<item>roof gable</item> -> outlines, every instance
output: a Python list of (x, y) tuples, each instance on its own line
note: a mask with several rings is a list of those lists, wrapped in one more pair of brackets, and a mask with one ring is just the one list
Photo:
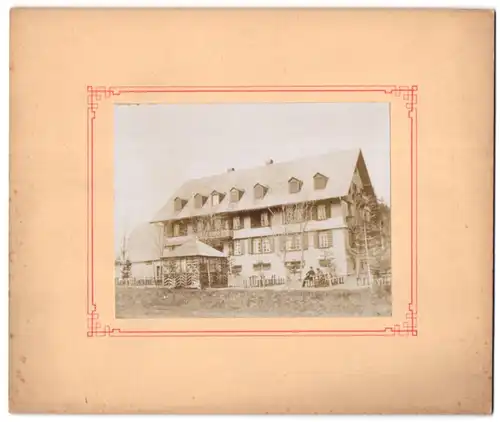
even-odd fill
[(320, 173), (316, 173), (313, 177), (314, 183), (314, 189), (317, 190), (325, 189), (328, 182), (328, 177)]
[(315, 178), (324, 178), (328, 179), (328, 177), (318, 172), (312, 177)]
[(302, 181), (296, 178), (297, 177), (293, 177), (288, 180), (289, 188), (289, 193), (291, 194), (295, 194), (299, 192), (301, 190), (302, 186)]
[(258, 183), (254, 185), (254, 198), (259, 200), (264, 198), (266, 196), (268, 188), (260, 183)]

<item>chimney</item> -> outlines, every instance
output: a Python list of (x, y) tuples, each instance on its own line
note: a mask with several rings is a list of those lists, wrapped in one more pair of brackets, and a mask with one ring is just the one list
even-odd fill
[(270, 165), (274, 163), (274, 160), (272, 159), (270, 159), (266, 161), (266, 165)]
[(235, 168), (228, 168), (227, 171), (227, 173), (234, 172), (235, 170)]

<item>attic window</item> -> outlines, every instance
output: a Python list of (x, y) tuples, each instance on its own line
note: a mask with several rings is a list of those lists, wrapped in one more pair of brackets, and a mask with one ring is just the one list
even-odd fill
[(181, 211), (187, 202), (187, 201), (181, 198), (177, 197), (174, 201), (174, 208), (176, 212)]
[(234, 203), (239, 201), (241, 198), (243, 192), (241, 190), (234, 188), (230, 190), (230, 202)]
[(258, 183), (254, 186), (254, 195), (255, 199), (263, 199), (267, 191), (267, 188), (264, 186)]
[(302, 183), (301, 181), (293, 177), (288, 181), (289, 187), (289, 193), (294, 194), (294, 193), (298, 193), (301, 189)]
[(320, 173), (316, 173), (314, 177), (313, 176), (314, 182), (314, 189), (317, 190), (325, 189), (327, 184), (328, 178)]
[(221, 200), (222, 200), (224, 195), (223, 194), (216, 191), (215, 191), (211, 193), (212, 206), (216, 206), (220, 204)]
[(200, 194), (196, 194), (194, 197), (194, 204), (195, 208), (202, 208), (205, 203), (206, 203), (207, 197)]

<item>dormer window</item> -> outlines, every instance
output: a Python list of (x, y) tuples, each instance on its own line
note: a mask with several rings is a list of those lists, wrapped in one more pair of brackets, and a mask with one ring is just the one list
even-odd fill
[(239, 201), (241, 198), (244, 192), (236, 188), (232, 188), (230, 192), (230, 201), (231, 203), (235, 203)]
[(317, 190), (325, 189), (328, 179), (327, 177), (320, 173), (316, 173), (313, 177), (314, 181), (314, 189)]
[(223, 194), (216, 191), (213, 191), (211, 195), (212, 206), (216, 206), (220, 204), (220, 203), (223, 198)]
[(264, 198), (264, 197), (267, 192), (267, 188), (264, 186), (258, 183), (254, 186), (254, 195), (255, 199), (260, 199)]
[(184, 207), (186, 205), (187, 201), (181, 198), (177, 197), (174, 201), (174, 208), (176, 212), (177, 212), (181, 211)]
[(194, 197), (194, 204), (195, 208), (202, 208), (206, 202), (207, 198), (207, 197), (200, 194), (196, 194)]
[(294, 193), (298, 193), (301, 189), (302, 183), (303, 182), (293, 177), (288, 181), (289, 187), (289, 193), (294, 194)]

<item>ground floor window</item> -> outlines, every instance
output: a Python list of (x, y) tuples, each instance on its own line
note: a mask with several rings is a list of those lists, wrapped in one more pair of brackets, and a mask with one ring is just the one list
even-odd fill
[(325, 231), (321, 231), (317, 232), (318, 243), (318, 247), (321, 248), (328, 248), (332, 246), (333, 241), (332, 237), (332, 233), (329, 229)]
[(236, 265), (232, 266), (231, 270), (234, 275), (238, 275), (241, 274), (242, 270), (242, 265)]
[(327, 258), (325, 259), (320, 259), (319, 262), (320, 267), (327, 268), (331, 266), (332, 262), (332, 260)]
[(253, 269), (256, 271), (263, 271), (270, 270), (271, 268), (271, 264), (269, 263), (256, 263), (253, 265)]
[(301, 267), (304, 268), (304, 261), (294, 260), (292, 261), (287, 261), (285, 264), (285, 266), (290, 273), (294, 274), (299, 272)]
[(242, 255), (242, 247), (241, 240), (234, 240), (233, 245), (233, 254), (237, 256)]

